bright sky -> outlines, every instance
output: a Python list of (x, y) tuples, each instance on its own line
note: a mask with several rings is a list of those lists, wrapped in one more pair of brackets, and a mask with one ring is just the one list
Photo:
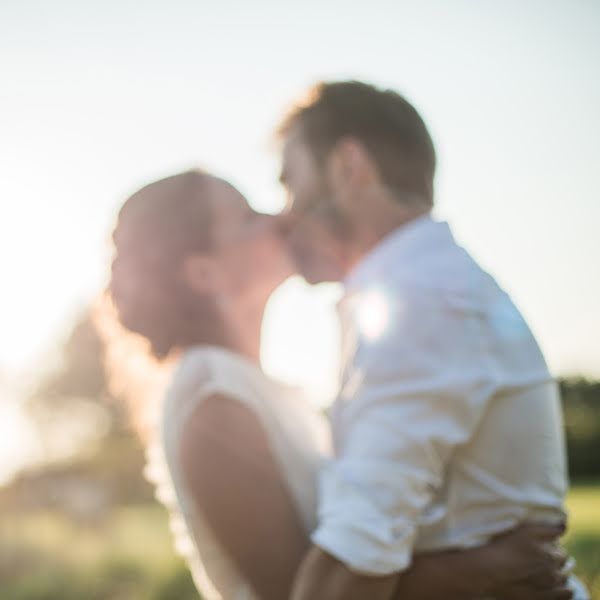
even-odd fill
[[(513, 296), (536, 333), (555, 374), (576, 373), (600, 376), (600, 115), (600, 35), (600, 5), (594, 0), (382, 1), (351, 3), (346, 0), (260, 1), (136, 0), (1, 0), (0, 8), (0, 253), (3, 301), (0, 316), (0, 383), (39, 370), (39, 360), (76, 313), (103, 283), (109, 258), (107, 239), (117, 208), (130, 192), (152, 179), (199, 164), (235, 182), (259, 210), (276, 211), (284, 199), (276, 182), (278, 162), (268, 137), (287, 104), (318, 79), (358, 78), (398, 89), (416, 104), (433, 133), (441, 161), (436, 186), (438, 217), (449, 220), (458, 238)], [(299, 280), (289, 282), (271, 303), (263, 357), (268, 371), (305, 384), (320, 403), (334, 390), (336, 326), (332, 309), (335, 289), (311, 290)]]

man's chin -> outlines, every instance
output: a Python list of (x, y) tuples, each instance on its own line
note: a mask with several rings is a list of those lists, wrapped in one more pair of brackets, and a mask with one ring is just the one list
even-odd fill
[(295, 248), (291, 253), (297, 272), (311, 285), (316, 285), (322, 283), (340, 282), (344, 277), (344, 273), (333, 260), (328, 260), (329, 256), (320, 256), (312, 252), (305, 251)]
[(301, 265), (298, 270), (299, 273), (308, 284), (313, 285), (317, 285), (323, 283), (328, 283), (339, 282), (341, 278), (338, 274), (332, 272), (334, 271), (322, 268), (308, 267), (303, 269)]

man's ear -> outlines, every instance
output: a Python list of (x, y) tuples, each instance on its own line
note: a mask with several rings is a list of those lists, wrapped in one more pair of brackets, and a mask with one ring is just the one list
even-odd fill
[(198, 294), (213, 294), (218, 292), (220, 287), (221, 279), (217, 265), (212, 257), (202, 254), (193, 254), (186, 257), (183, 261), (181, 268), (181, 272), (183, 280), (192, 290)]
[(330, 182), (335, 189), (343, 193), (347, 191), (370, 186), (379, 181), (378, 171), (366, 147), (358, 139), (351, 137), (344, 137), (339, 140), (331, 152), (328, 160), (327, 169)]

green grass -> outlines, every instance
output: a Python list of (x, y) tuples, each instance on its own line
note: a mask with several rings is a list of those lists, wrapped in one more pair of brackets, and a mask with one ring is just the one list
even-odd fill
[(77, 524), (60, 514), (44, 513), (17, 517), (3, 523), (0, 533), (0, 586), (2, 600), (199, 600), (184, 561), (175, 555), (165, 513), (161, 507), (150, 505), (118, 509), (104, 521), (93, 526)]
[[(50, 512), (3, 517), (0, 527), (0, 597), (4, 600), (198, 600), (190, 575), (181, 559), (175, 555), (165, 513), (160, 506), (147, 505), (117, 509), (102, 522), (94, 525), (78, 524), (59, 514)], [(565, 543), (577, 561), (577, 572), (591, 589), (593, 600), (600, 600), (600, 482), (575, 485), (568, 499), (570, 527)]]
[(576, 573), (584, 580), (591, 592), (593, 600), (600, 600), (600, 481), (596, 481), (574, 485), (566, 503), (569, 513), (569, 531), (565, 539), (565, 544), (577, 561)]

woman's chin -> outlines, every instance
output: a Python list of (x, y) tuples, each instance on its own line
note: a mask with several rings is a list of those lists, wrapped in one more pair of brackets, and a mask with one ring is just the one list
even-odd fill
[(129, 310), (122, 306), (120, 307), (116, 306), (116, 317), (121, 326), (130, 332), (143, 335), (143, 328), (140, 322), (139, 313), (133, 310)]

